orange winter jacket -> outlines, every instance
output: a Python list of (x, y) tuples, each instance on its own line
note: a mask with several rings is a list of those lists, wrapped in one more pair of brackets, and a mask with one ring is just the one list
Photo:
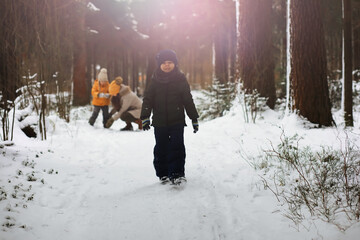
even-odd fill
[(109, 91), (110, 95), (115, 96), (119, 93), (120, 89), (120, 85), (117, 84), (115, 80), (111, 82), (109, 87)]
[(100, 86), (100, 84), (98, 80), (96, 79), (94, 82), (91, 93), (93, 97), (92, 104), (96, 106), (106, 106), (110, 104), (110, 98), (99, 98), (98, 95), (100, 93), (109, 93), (109, 83), (107, 82), (102, 86)]

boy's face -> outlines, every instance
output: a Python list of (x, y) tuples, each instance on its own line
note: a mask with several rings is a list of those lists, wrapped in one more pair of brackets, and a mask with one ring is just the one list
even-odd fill
[(164, 62), (160, 65), (160, 69), (164, 72), (166, 73), (170, 72), (174, 69), (175, 65), (172, 61), (166, 61)]

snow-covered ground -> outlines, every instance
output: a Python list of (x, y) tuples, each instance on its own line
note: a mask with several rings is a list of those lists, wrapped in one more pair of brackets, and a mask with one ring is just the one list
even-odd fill
[[(0, 149), (0, 240), (50, 240), (100, 240), (124, 239), (133, 240), (211, 240), (279, 240), (300, 239), (355, 240), (360, 236), (360, 224), (355, 224), (344, 233), (338, 231), (334, 225), (319, 221), (305, 221), (304, 225), (296, 226), (282, 214), (286, 207), (281, 205), (270, 191), (263, 188), (258, 175), (249, 165), (247, 158), (257, 156), (272, 143), (279, 143), (282, 130), (290, 136), (297, 133), (304, 138), (303, 142), (315, 147), (323, 145), (338, 147), (343, 131), (335, 128), (311, 129), (303, 126), (301, 121), (295, 115), (284, 118), (278, 113), (268, 110), (256, 124), (244, 123), (241, 107), (236, 107), (225, 117), (205, 122), (200, 122), (200, 131), (194, 135), (190, 126), (185, 129), (185, 143), (187, 151), (186, 166), (187, 185), (178, 189), (168, 185), (161, 185), (155, 175), (152, 164), (152, 154), (154, 143), (153, 128), (149, 131), (119, 132), (124, 122), (118, 121), (109, 129), (102, 128), (100, 114), (93, 128), (87, 122), (92, 110), (88, 107), (73, 109), (71, 123), (66, 123), (55, 116), (49, 116), (56, 129), (48, 133), (47, 141), (26, 138), (20, 130), (15, 129), (14, 146), (6, 146)], [(348, 135), (360, 146), (359, 138), (360, 130), (357, 124)], [(360, 122), (357, 115), (356, 123)]]

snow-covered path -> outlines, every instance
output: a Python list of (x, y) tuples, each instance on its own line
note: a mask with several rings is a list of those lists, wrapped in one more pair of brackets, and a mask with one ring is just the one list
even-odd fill
[[(33, 142), (34, 146), (17, 144), (16, 148), (28, 153), (20, 154), (8, 149), (7, 156), (13, 154), (17, 160), (7, 157), (0, 169), (0, 175), (5, 174), (14, 184), (32, 171), (36, 177), (44, 179), (45, 184), (38, 181), (32, 183), (33, 201), (26, 201), (27, 209), (11, 205), (8, 216), (15, 226), (0, 232), (0, 240), (26, 239), (97, 240), (127, 239), (132, 240), (188, 240), (192, 239), (207, 240), (215, 239), (246, 240), (312, 239), (314, 232), (297, 232), (290, 221), (281, 214), (276, 199), (271, 193), (257, 187), (258, 177), (242, 157), (242, 148), (255, 149), (263, 141), (262, 136), (248, 138), (249, 125), (238, 125), (231, 128), (221, 120), (208, 122), (200, 125), (200, 131), (194, 135), (190, 127), (185, 128), (185, 143), (187, 150), (186, 171), (188, 182), (184, 188), (176, 189), (169, 185), (161, 185), (155, 176), (152, 164), (152, 151), (154, 144), (153, 130), (148, 131), (120, 132), (121, 122), (115, 122), (111, 129), (102, 129), (99, 118), (94, 128), (88, 125), (86, 119), (80, 119), (70, 125), (60, 122), (56, 122), (56, 130), (46, 142)], [(34, 169), (26, 167), (20, 162), (26, 159), (30, 161), (33, 157), (36, 161)], [(16, 169), (21, 169), (24, 174), (19, 177), (14, 177)], [(5, 201), (0, 201), (0, 207), (4, 208)], [(266, 132), (269, 138), (275, 132)], [(18, 230), (21, 225), (26, 225), (25, 229)], [(250, 128), (262, 128), (253, 124)], [(19, 199), (18, 203), (25, 203)]]

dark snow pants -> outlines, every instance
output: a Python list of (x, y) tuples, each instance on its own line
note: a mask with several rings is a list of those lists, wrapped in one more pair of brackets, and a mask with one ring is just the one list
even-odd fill
[(125, 112), (121, 114), (120, 119), (126, 122), (135, 122), (137, 120), (132, 114), (128, 112)]
[(175, 178), (185, 176), (185, 157), (186, 157), (184, 141), (184, 125), (184, 124), (167, 127), (155, 127), (154, 129), (156, 144), (154, 148), (154, 162), (153, 162), (156, 173), (156, 176), (160, 177), (167, 176), (171, 178)]
[(103, 120), (104, 127), (109, 117), (108, 106), (94, 106), (94, 109), (92, 115), (89, 120), (89, 124), (93, 126), (97, 118), (100, 111), (101, 110), (102, 110)]

